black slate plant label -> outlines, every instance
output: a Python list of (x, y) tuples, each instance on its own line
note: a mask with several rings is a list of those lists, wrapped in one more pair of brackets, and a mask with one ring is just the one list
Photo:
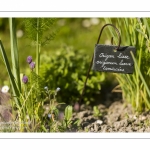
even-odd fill
[(134, 67), (134, 63), (133, 59), (131, 55), (131, 50), (134, 55), (135, 55), (135, 51), (136, 51), (135, 47), (131, 46), (120, 46), (118, 50), (115, 50), (116, 46), (112, 45), (106, 45), (96, 44), (94, 53), (93, 64), (92, 69), (97, 71), (108, 72), (120, 73), (129, 74), (133, 73)]

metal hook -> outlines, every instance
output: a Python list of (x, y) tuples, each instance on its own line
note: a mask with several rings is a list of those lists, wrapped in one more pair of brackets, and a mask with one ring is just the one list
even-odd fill
[[(100, 33), (97, 41), (97, 45), (99, 43), (100, 39), (103, 30), (106, 26), (108, 26), (108, 25), (112, 26), (117, 32), (118, 33), (118, 37), (119, 37), (119, 43), (116, 49), (117, 51), (119, 48), (120, 47), (120, 43), (121, 43), (121, 36), (119, 30), (113, 24), (106, 24), (102, 28), (100, 32)], [(113, 39), (111, 40), (111, 43), (114, 43), (112, 42), (113, 41)], [(113, 37), (112, 37), (113, 38)]]

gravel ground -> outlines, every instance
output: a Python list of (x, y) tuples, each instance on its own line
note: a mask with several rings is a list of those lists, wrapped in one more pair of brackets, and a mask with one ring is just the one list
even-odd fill
[(150, 111), (140, 114), (135, 114), (132, 110), (131, 105), (127, 104), (124, 103), (126, 102), (120, 101), (115, 101), (108, 107), (102, 104), (98, 105), (98, 109), (99, 109), (102, 115), (99, 117), (94, 117), (94, 113), (91, 108), (85, 108), (85, 106), (83, 105), (80, 112), (77, 112), (73, 114), (73, 121), (77, 120), (78, 119), (80, 120), (80, 124), (78, 128), (75, 128), (75, 127), (70, 130), (70, 132), (150, 132)]

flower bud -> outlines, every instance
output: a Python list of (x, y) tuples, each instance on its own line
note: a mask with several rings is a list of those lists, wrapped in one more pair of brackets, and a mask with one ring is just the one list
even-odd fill
[(35, 62), (32, 62), (29, 64), (31, 69), (33, 70), (35, 67)]
[(24, 75), (22, 79), (22, 82), (26, 84), (28, 81), (28, 77)]
[(28, 56), (27, 58), (27, 62), (30, 64), (32, 61), (32, 56)]

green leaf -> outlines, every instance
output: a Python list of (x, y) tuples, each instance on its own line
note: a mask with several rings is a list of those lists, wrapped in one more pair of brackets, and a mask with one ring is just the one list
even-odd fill
[(71, 120), (73, 110), (72, 106), (68, 105), (65, 109), (65, 120), (67, 121)]
[(19, 106), (21, 106), (18, 97), (19, 99), (19, 93), (20, 95), (18, 88), (16, 84), (15, 79), (12, 73), (9, 62), (7, 56), (5, 52), (5, 50), (1, 41), (0, 39), (0, 49), (4, 63), (6, 67), (10, 80), (11, 86), (12, 86), (13, 96), (16, 96), (14, 98), (16, 102), (17, 106), (21, 107)]
[(93, 109), (95, 118), (96, 117), (98, 117), (102, 115), (100, 111), (97, 106), (94, 106)]
[(10, 30), (11, 47), (11, 55), (12, 65), (12, 69), (15, 80), (17, 84), (16, 85), (18, 86), (18, 90), (21, 91), (21, 87), (20, 76), (19, 59), (17, 44), (16, 32), (15, 23), (15, 19), (13, 18), (9, 18)]

